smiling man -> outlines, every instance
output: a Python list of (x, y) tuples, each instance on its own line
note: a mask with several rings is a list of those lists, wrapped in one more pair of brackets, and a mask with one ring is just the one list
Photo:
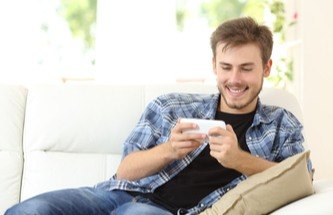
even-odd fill
[[(214, 204), (227, 192), (249, 176), (260, 172), (293, 155), (303, 151), (302, 124), (289, 112), (281, 108), (262, 104), (258, 96), (262, 88), (265, 77), (269, 76), (272, 64), (271, 55), (273, 44), (271, 31), (265, 26), (259, 25), (251, 18), (239, 18), (222, 23), (211, 36), (211, 45), (213, 56), (212, 63), (217, 82), (219, 93), (210, 95), (174, 93), (160, 96), (149, 104), (132, 132), (124, 143), (123, 157), (116, 174), (109, 180), (92, 187), (62, 190), (45, 193), (25, 201), (9, 209), (6, 214), (160, 214), (197, 214)], [(199, 126), (192, 123), (181, 123), (179, 118), (217, 119), (225, 121), (226, 128), (212, 127), (207, 134), (183, 132)]]

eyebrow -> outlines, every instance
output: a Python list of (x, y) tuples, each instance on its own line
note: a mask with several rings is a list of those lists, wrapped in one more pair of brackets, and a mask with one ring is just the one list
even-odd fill
[[(239, 66), (251, 66), (256, 65), (252, 62), (246, 62), (248, 63), (244, 63)], [(224, 62), (219, 62), (219, 65), (222, 66), (232, 66), (232, 64)]]

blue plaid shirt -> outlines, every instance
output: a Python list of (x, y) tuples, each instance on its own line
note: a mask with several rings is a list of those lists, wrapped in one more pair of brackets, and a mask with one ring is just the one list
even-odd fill
[[(136, 126), (125, 142), (123, 157), (134, 151), (143, 150), (147, 150), (167, 141), (171, 130), (174, 126), (178, 118), (191, 118), (214, 119), (219, 101), (219, 94), (183, 94), (174, 93), (161, 96), (149, 103), (141, 118)], [(303, 136), (301, 132), (302, 126), (298, 120), (289, 112), (282, 108), (263, 105), (259, 101), (252, 125), (246, 132), (246, 142), (251, 153), (256, 156), (272, 161), (279, 162), (291, 156), (304, 151), (302, 144), (304, 140)], [(109, 180), (101, 183), (96, 186), (109, 190), (117, 189), (147, 193), (152, 192), (175, 176), (193, 161), (198, 156), (208, 143), (207, 142), (187, 155), (183, 159), (175, 161), (167, 165), (162, 171), (150, 176), (136, 181), (118, 180), (114, 176)], [(246, 178), (247, 176), (243, 175), (235, 179), (225, 186), (214, 191), (201, 200), (196, 206), (186, 211), (187, 214), (195, 214), (200, 212), (209, 207), (224, 195), (224, 194)], [(311, 164), (309, 160), (309, 168), (311, 168)]]

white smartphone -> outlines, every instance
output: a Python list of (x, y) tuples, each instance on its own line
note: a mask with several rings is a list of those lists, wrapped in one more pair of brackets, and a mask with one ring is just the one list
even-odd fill
[(208, 132), (211, 128), (215, 127), (219, 127), (226, 128), (225, 122), (221, 120), (211, 120), (205, 119), (187, 118), (181, 118), (180, 122), (193, 123), (197, 124), (199, 128), (195, 129), (187, 130), (186, 133), (201, 133), (208, 134)]

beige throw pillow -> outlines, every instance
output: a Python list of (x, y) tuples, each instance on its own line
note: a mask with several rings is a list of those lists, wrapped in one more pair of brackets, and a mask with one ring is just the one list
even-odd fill
[(266, 214), (273, 211), (286, 204), (312, 194), (314, 192), (310, 175), (307, 168), (307, 160), (311, 152), (307, 151), (288, 158), (274, 166), (262, 172), (249, 177), (227, 193), (210, 208), (206, 209), (201, 215), (223, 214), (225, 215)]

